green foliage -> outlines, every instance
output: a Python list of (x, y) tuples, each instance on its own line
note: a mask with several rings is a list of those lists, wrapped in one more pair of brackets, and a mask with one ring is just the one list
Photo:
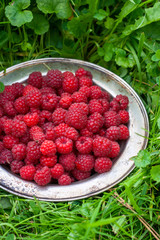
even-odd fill
[(151, 175), (152, 179), (158, 183), (160, 183), (160, 165), (156, 165), (158, 166), (152, 166), (151, 171)]
[(47, 19), (46, 20), (45, 16), (39, 13), (34, 13), (33, 16), (33, 20), (29, 23), (26, 25), (30, 28), (33, 29), (35, 33), (39, 35), (43, 34), (47, 32), (49, 28), (49, 23)]
[(151, 163), (150, 152), (149, 154), (148, 150), (144, 149), (146, 150), (141, 150), (138, 154), (137, 156), (132, 158), (134, 160), (135, 164), (137, 167), (141, 167), (143, 168), (147, 166)]

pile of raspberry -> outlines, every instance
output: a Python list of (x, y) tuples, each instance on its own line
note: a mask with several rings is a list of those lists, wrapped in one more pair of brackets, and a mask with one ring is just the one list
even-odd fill
[(41, 72), (32, 72), (27, 79), (26, 84), (16, 83), (6, 86), (4, 91), (0, 95), (0, 163), (9, 167), (12, 172), (19, 175), (23, 179), (31, 181), (35, 181), (38, 185), (43, 186), (50, 183), (62, 185), (68, 185), (75, 181), (86, 179), (95, 173), (103, 173), (109, 171), (112, 166), (112, 160), (120, 154), (120, 142), (126, 140), (129, 136), (129, 131), (127, 125), (129, 121), (129, 114), (127, 110), (128, 104), (128, 97), (120, 94), (114, 98), (107, 92), (103, 90), (98, 86), (93, 84), (91, 72), (87, 71), (80, 67), (74, 74), (69, 71), (62, 72), (58, 70), (49, 70), (45, 76), (42, 76)]

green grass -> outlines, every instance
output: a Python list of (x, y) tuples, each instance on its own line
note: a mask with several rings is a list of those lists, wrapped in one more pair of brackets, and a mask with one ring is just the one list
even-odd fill
[[(72, 240), (91, 240), (120, 239), (147, 240), (156, 239), (154, 230), (160, 234), (160, 196), (159, 192), (160, 184), (160, 172), (155, 172), (155, 167), (160, 166), (160, 69), (160, 35), (159, 31), (160, 21), (159, 11), (154, 9), (160, 9), (159, 1), (150, 0), (146, 1), (137, 0), (133, 1), (92, 1), (88, 0), (80, 1), (75, 0), (70, 1), (73, 15), (70, 19), (62, 7), (57, 10), (57, 13), (40, 11), (35, 1), (26, 1), (29, 7), (24, 7), (33, 13), (40, 13), (42, 20), (42, 29), (37, 29), (37, 25), (30, 21), (19, 26), (14, 23), (12, 18), (8, 20), (5, 10), (10, 1), (0, 1), (0, 70), (4, 70), (8, 67), (27, 60), (48, 57), (66, 57), (82, 59), (98, 64), (112, 71), (120, 76), (134, 88), (139, 95), (145, 106), (149, 117), (150, 128), (147, 152), (141, 152), (141, 159), (143, 167), (136, 167), (127, 178), (110, 190), (93, 197), (82, 200), (56, 203), (25, 199), (0, 190), (0, 239), (7, 240), (32, 240), (36, 239), (61, 240), (65, 239)], [(143, 23), (137, 25), (136, 21)], [(146, 158), (150, 160), (146, 164)], [(45, 2), (49, 5), (49, 0)], [(71, 14), (68, 9), (67, 14)]]

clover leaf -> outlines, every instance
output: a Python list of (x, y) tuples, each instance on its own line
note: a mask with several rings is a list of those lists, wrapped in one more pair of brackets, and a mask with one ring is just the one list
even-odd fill
[(30, 6), (30, 0), (15, 0), (14, 2), (7, 6), (6, 5), (5, 12), (6, 16), (9, 20), (13, 26), (15, 26), (19, 27), (28, 22), (31, 22), (33, 18), (32, 12), (28, 10), (25, 10), (26, 8)]
[(149, 150), (144, 149), (146, 150), (143, 150), (139, 151), (138, 155), (134, 157), (132, 157), (132, 160), (134, 160), (135, 164), (137, 167), (141, 167), (142, 168), (147, 166), (151, 163), (151, 159), (150, 154), (148, 151)]

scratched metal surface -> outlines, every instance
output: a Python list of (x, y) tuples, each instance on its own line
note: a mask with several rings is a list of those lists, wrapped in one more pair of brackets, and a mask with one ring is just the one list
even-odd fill
[(60, 186), (53, 184), (43, 187), (39, 186), (33, 182), (23, 180), (18, 176), (10, 172), (7, 168), (0, 166), (0, 187), (5, 190), (12, 193), (23, 197), (33, 199), (34, 196), (40, 200), (53, 201), (67, 201), (85, 198), (102, 192), (112, 187), (124, 179), (134, 168), (134, 164), (131, 158), (137, 154), (140, 150), (146, 148), (149, 128), (148, 117), (143, 104), (136, 92), (121, 78), (109, 71), (97, 65), (91, 63), (73, 59), (51, 58), (33, 60), (16, 65), (7, 69), (5, 75), (4, 72), (0, 72), (0, 81), (4, 82), (6, 85), (15, 82), (25, 82), (29, 74), (34, 71), (41, 71), (44, 76), (48, 70), (45, 64), (46, 64), (53, 69), (58, 69), (62, 71), (67, 71), (67, 70), (75, 72), (80, 66), (92, 72), (94, 83), (110, 93), (114, 97), (119, 94), (127, 95), (129, 99), (129, 108), (130, 120), (129, 124), (130, 138), (124, 143), (122, 143), (120, 156), (116, 159), (114, 159), (114, 163), (111, 171), (101, 174), (96, 174), (85, 180), (75, 182), (68, 186)]

